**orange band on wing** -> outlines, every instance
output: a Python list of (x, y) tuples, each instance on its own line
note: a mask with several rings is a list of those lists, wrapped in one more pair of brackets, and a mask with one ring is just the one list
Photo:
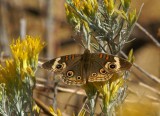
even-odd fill
[(101, 52), (99, 55), (99, 58), (102, 58), (103, 56), (103, 54)]
[(106, 58), (104, 59), (108, 60), (109, 59), (109, 55), (106, 55)]

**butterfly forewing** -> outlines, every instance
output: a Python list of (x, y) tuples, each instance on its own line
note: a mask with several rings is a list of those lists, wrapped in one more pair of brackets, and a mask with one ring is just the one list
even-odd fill
[[(106, 54), (104, 53), (93, 53), (91, 54), (93, 59), (92, 63), (93, 62), (97, 62), (102, 66), (109, 72), (113, 72), (108, 70), (112, 69), (110, 70), (112, 70), (113, 65), (112, 64), (116, 65), (115, 66), (115, 68), (113, 68), (114, 73), (115, 72), (125, 70), (131, 69), (129, 68), (133, 65), (131, 63), (124, 59), (120, 57), (115, 56)], [(110, 66), (112, 67), (109, 67)]]
[(69, 85), (81, 85), (86, 83), (86, 81), (83, 77), (83, 71), (82, 71), (83, 69), (80, 61), (81, 57), (81, 55), (79, 54), (71, 54), (73, 55), (68, 55), (56, 58), (46, 62), (41, 66), (45, 69), (51, 70), (56, 73), (55, 74), (55, 75), (60, 74), (63, 82)]
[(67, 65), (71, 65), (78, 61), (80, 61), (78, 60), (82, 57), (81, 56), (80, 54), (72, 54), (74, 55), (69, 55), (63, 56), (56, 58), (55, 58), (44, 63), (42, 65), (43, 68), (49, 70), (53, 70), (54, 72), (54, 70), (58, 64), (63, 64), (64, 65), (63, 70), (69, 66)]

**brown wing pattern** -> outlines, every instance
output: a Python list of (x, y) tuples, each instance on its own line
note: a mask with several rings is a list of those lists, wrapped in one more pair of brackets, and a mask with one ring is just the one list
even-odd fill
[(110, 55), (102, 53), (94, 53), (92, 54), (91, 55), (91, 59), (90, 63), (91, 65), (89, 71), (88, 82), (93, 82), (106, 81), (112, 77), (114, 73), (118, 73), (120, 71), (127, 70), (133, 65), (124, 59), (116, 56)]
[(95, 61), (91, 64), (89, 75), (88, 78), (88, 82), (95, 82), (106, 81), (110, 79), (110, 78), (114, 75), (110, 73), (105, 70), (104, 66), (102, 66), (99, 62)]
[(46, 69), (53, 71), (55, 74), (56, 75), (60, 74), (63, 82), (69, 85), (81, 85), (86, 83), (86, 81), (83, 76), (83, 69), (80, 61), (81, 57), (81, 55), (79, 54), (71, 54), (73, 55), (68, 55), (53, 59), (44, 63), (42, 66), (45, 70)]
[[(122, 58), (115, 56), (102, 53), (91, 53), (87, 51), (88, 52), (84, 52), (84, 54), (76, 54), (68, 55), (53, 59), (43, 64), (42, 67), (46, 69), (51, 70), (56, 74), (60, 74), (63, 82), (69, 85), (82, 85), (86, 83), (87, 81), (90, 82), (95, 82), (106, 81), (112, 77), (113, 75), (114, 74), (119, 72), (120, 71), (124, 71), (129, 69), (132, 65), (131, 63), (130, 63), (126, 60)], [(88, 60), (84, 60), (84, 58), (86, 59)]]

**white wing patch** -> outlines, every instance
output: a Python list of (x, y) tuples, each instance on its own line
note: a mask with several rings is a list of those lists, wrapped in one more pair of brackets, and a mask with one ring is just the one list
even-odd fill
[(118, 57), (114, 57), (114, 58), (116, 62), (116, 66), (117, 68), (115, 69), (119, 69), (121, 66), (120, 65), (120, 61)]
[[(114, 57), (114, 59), (116, 62), (115, 61), (116, 67), (114, 70), (118, 70), (121, 66), (120, 65), (120, 61), (118, 57)], [(105, 68), (109, 69), (109, 64), (113, 62), (108, 62), (105, 64)]]
[(62, 59), (61, 58), (57, 58), (52, 66), (52, 70), (55, 71), (57, 63), (58, 64), (59, 64), (58, 61)]

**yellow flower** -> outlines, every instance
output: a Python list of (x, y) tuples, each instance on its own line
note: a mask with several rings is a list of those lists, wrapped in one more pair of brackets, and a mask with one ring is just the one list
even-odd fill
[[(30, 79), (29, 83), (27, 84), (30, 84), (31, 87), (31, 82), (35, 82), (35, 71), (37, 67), (38, 63), (38, 57), (39, 53), (42, 49), (44, 47), (44, 43), (40, 41), (40, 39), (39, 38), (35, 38), (30, 36), (26, 36), (26, 38), (22, 41), (19, 40), (21, 39), (17, 39), (15, 42), (14, 40), (10, 46), (12, 53), (13, 59), (7, 60), (6, 59), (5, 67), (1, 65), (0, 66), (0, 83), (5, 83), (6, 85), (7, 91), (12, 91), (15, 87), (16, 91), (17, 89), (21, 89), (22, 83), (25, 82), (26, 77)], [(34, 83), (32, 83), (32, 84), (36, 84)]]
[(72, 0), (73, 3), (76, 8), (80, 10), (81, 9), (83, 9), (83, 1), (81, 0)]
[[(4, 105), (4, 107), (12, 109), (11, 112), (9, 110), (9, 114), (13, 114), (18, 113), (15, 115), (18, 115), (19, 109), (22, 114), (26, 114), (31, 115), (29, 114), (33, 112), (29, 112), (27, 111), (37, 110), (38, 113), (39, 111), (38, 106), (34, 106), (33, 108), (33, 90), (35, 86), (35, 72), (38, 65), (38, 57), (39, 53), (44, 46), (44, 43), (40, 41), (40, 39), (39, 38), (35, 38), (30, 36), (26, 36), (26, 38), (22, 41), (19, 40), (21, 39), (17, 39), (15, 42), (14, 40), (10, 46), (12, 53), (12, 59), (8, 60), (6, 60), (5, 65), (5, 66), (0, 65), (0, 84), (4, 83), (5, 85), (4, 91), (1, 91), (0, 89), (0, 92), (2, 92), (2, 95), (5, 95), (5, 99), (8, 101), (3, 103), (0, 105)], [(15, 100), (16, 102), (15, 108), (13, 108), (8, 104), (15, 104)]]
[(14, 59), (16, 63), (18, 69), (22, 68), (25, 69), (29, 66), (31, 66), (34, 71), (38, 64), (38, 56), (40, 51), (41, 51), (45, 44), (43, 42), (42, 43), (38, 37), (35, 38), (30, 36), (26, 36), (26, 38), (22, 41), (21, 42), (19, 38), (18, 40), (12, 42), (12, 44), (10, 46), (12, 53)]
[(15, 62), (12, 60), (6, 60), (6, 64), (5, 62), (6, 66), (5, 67), (0, 65), (0, 83), (4, 83), (6, 86), (5, 85), (6, 89), (6, 93), (8, 94), (11, 94), (15, 92), (15, 90), (21, 89), (22, 83), (21, 78), (19, 73), (17, 73)]
[[(88, 17), (94, 17), (98, 9), (98, 4), (97, 0), (72, 0), (71, 3), (68, 4), (71, 4), (80, 12), (84, 14)], [(72, 8), (66, 4), (65, 3), (66, 13), (67, 17), (69, 18), (73, 18), (73, 17), (77, 18), (77, 17), (81, 18), (77, 15), (77, 11), (76, 13), (75, 9)]]
[(0, 78), (1, 82), (0, 83), (4, 83), (8, 82), (11, 83), (9, 82), (14, 81), (14, 79), (16, 76), (16, 69), (15, 71), (16, 68), (14, 64), (13, 60), (6, 60), (5, 64), (6, 62), (6, 66), (4, 68), (1, 64), (0, 67)]
[[(125, 81), (123, 77), (124, 75), (124, 74), (122, 71), (121, 73), (117, 73), (113, 74), (113, 76), (108, 81), (104, 82), (94, 82), (93, 85), (94, 87), (91, 88), (97, 88), (93, 91), (97, 91), (101, 94), (103, 102), (103, 112), (107, 111), (108, 113), (107, 109), (108, 110), (113, 107), (115, 106), (112, 104), (113, 102), (117, 103), (118, 102), (122, 102), (124, 96), (122, 95), (124, 95), (122, 91), (122, 93), (118, 93), (122, 90), (119, 90), (125, 88), (125, 83), (124, 85)], [(87, 96), (90, 93), (94, 93), (90, 90), (92, 89), (87, 89), (90, 91), (87, 91)], [(96, 93), (92, 94), (92, 95), (96, 95), (94, 94)], [(122, 97), (119, 99), (117, 98)], [(119, 95), (121, 94), (122, 96)], [(86, 88), (85, 89), (86, 91)], [(117, 101), (118, 100), (120, 101)]]
[(90, 31), (90, 29), (87, 22), (83, 21), (84, 26), (87, 32), (89, 33)]
[(104, 3), (107, 11), (109, 15), (112, 15), (114, 11), (114, 0), (104, 0)]
[(40, 113), (40, 107), (36, 104), (35, 104), (32, 109), (32, 110), (38, 112), (36, 113)]
[(50, 105), (49, 110), (52, 115), (53, 116), (62, 116), (62, 114), (60, 110), (58, 109), (57, 108), (57, 113), (55, 113), (55, 111), (53, 107), (51, 106)]
[(88, 17), (94, 17), (96, 12), (97, 12), (98, 7), (98, 3), (97, 0), (84, 0), (83, 7), (84, 8), (83, 11)]
[(137, 19), (136, 10), (136, 9), (131, 12), (129, 12), (128, 17), (128, 21), (131, 27), (134, 23), (135, 23)]
[(74, 8), (70, 8), (72, 7), (67, 4), (65, 4), (66, 16), (69, 23), (73, 26), (78, 25), (80, 23), (80, 19), (79, 18), (76, 14), (76, 12), (72, 9)]
[(5, 83), (0, 83), (0, 101), (1, 103), (3, 99), (4, 101), (5, 93)]

